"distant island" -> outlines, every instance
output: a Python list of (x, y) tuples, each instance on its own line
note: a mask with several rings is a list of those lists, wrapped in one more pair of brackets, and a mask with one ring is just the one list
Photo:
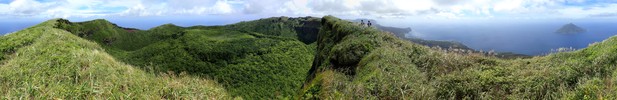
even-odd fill
[(572, 23), (568, 23), (570, 24), (567, 24), (563, 26), (554, 33), (565, 34), (570, 34), (585, 33), (586, 31), (586, 30), (580, 27), (579, 27)]

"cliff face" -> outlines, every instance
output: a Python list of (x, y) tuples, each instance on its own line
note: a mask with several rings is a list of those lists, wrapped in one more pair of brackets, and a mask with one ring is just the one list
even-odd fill
[[(317, 41), (317, 49), (313, 63), (303, 87), (302, 98), (347, 98), (364, 95), (364, 98), (373, 98), (378, 96), (369, 94), (373, 90), (381, 92), (385, 92), (391, 89), (375, 89), (381, 87), (375, 87), (367, 88), (368, 84), (380, 84), (383, 86), (393, 86), (406, 84), (420, 86), (407, 88), (405, 93), (412, 93), (408, 89), (413, 90), (418, 93), (421, 83), (426, 80), (420, 73), (419, 67), (425, 65), (415, 65), (421, 59), (415, 59), (417, 54), (428, 54), (428, 48), (399, 39), (395, 35), (372, 28), (362, 27), (347, 21), (342, 20), (331, 16), (324, 16), (321, 21), (322, 27), (319, 33)], [(382, 97), (380, 98), (402, 99), (400, 93), (385, 93), (390, 97)], [(392, 75), (405, 75), (405, 77), (393, 78), (385, 78)], [(414, 80), (418, 80), (413, 82), (408, 81), (404, 82), (391, 82), (394, 80)], [(433, 60), (424, 59), (427, 63)], [(405, 52), (392, 52), (394, 51), (407, 51)], [(386, 71), (391, 74), (385, 74)], [(343, 93), (335, 93), (337, 91)]]

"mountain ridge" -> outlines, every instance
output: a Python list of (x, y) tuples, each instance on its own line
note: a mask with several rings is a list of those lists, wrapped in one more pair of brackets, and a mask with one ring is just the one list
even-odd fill
[(109, 22), (101, 21), (71, 22), (59, 25), (56, 27), (75, 33), (87, 33), (91, 35), (79, 35), (83, 38), (97, 42), (113, 56), (128, 64), (141, 68), (152, 66), (155, 72), (163, 72), (172, 71), (177, 73), (184, 72), (192, 76), (209, 77), (213, 78), (227, 88), (231, 96), (240, 96), (246, 98), (291, 98), (293, 92), (298, 90), (304, 75), (294, 73), (305, 73), (309, 68), (312, 57), (310, 46), (305, 43), (310, 41), (300, 41), (304, 39), (298, 35), (302, 32), (295, 31), (299, 27), (304, 27), (303, 22), (310, 22), (310, 18), (266, 18), (258, 20), (221, 26), (199, 26), (183, 27), (170, 24), (165, 24), (146, 30), (139, 30), (131, 32), (120, 27), (116, 27)]
[[(617, 73), (617, 37), (613, 37), (576, 51), (557, 53), (530, 58), (502, 59), (473, 52), (463, 53), (455, 53), (429, 47), (401, 39), (394, 34), (371, 27), (362, 27), (355, 23), (339, 19), (333, 16), (325, 16), (321, 18), (305, 17), (297, 18), (275, 17), (221, 26), (161, 27), (157, 29), (131, 31), (104, 20), (81, 22), (62, 21), (62, 19), (53, 19), (15, 33), (0, 38), (0, 94), (9, 99), (23, 97), (34, 99), (66, 98), (71, 99), (103, 98), (120, 99), (231, 99), (237, 97), (252, 99), (612, 99), (616, 99)], [(25, 88), (27, 92), (21, 92)]]
[(123, 99), (139, 98), (162, 99), (187, 99), (191, 98), (195, 99), (216, 98), (222, 99), (230, 97), (226, 94), (226, 90), (214, 82), (206, 79), (201, 79), (182, 74), (166, 73), (151, 73), (137, 69), (116, 60), (97, 44), (87, 40), (78, 37), (64, 30), (53, 28), (59, 19), (53, 19), (6, 36), (0, 37), (0, 67), (0, 80), (3, 80), (0, 84), (0, 92), (3, 98), (10, 99), (26, 98), (27, 99), (50, 99), (55, 98), (78, 99), (96, 98)]
[(353, 99), (476, 99), (581, 99), (616, 98), (614, 93), (615, 89), (610, 87), (617, 85), (612, 83), (617, 76), (615, 68), (617, 63), (617, 45), (617, 37), (613, 37), (578, 51), (552, 54), (546, 56), (523, 59), (497, 59), (493, 57), (487, 57), (480, 54), (460, 54), (439, 51), (412, 43), (402, 41), (391, 34), (371, 28), (362, 27), (350, 22), (342, 20), (332, 16), (325, 16), (322, 20), (322, 30), (319, 34), (317, 53), (312, 67), (306, 80), (300, 95), (305, 99), (330, 99), (334, 98)]

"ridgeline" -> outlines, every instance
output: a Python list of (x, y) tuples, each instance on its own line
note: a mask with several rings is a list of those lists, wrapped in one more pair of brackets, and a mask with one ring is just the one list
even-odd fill
[[(102, 19), (90, 21), (73, 23), (66, 20), (58, 20), (62, 23), (57, 24), (57, 28), (64, 29), (78, 36), (99, 43), (111, 55), (124, 62), (142, 69), (151, 70), (156, 73), (171, 71), (177, 73), (185, 72), (190, 75), (194, 76), (214, 79), (220, 83), (228, 90), (230, 95), (245, 98), (265, 99), (274, 98), (293, 98), (300, 88), (306, 73), (310, 67), (314, 46), (309, 45), (316, 40), (310, 38), (311, 34), (305, 33), (305, 29), (310, 31), (312, 23), (319, 23), (318, 18), (307, 17), (299, 18), (274, 17), (247, 22), (243, 22), (224, 26), (202, 26), (182, 27), (171, 24), (166, 24), (147, 30), (139, 30), (120, 27)], [(317, 35), (315, 30), (313, 37)]]
[(322, 20), (322, 25), (317, 42), (317, 53), (312, 67), (300, 95), (305, 99), (432, 99), (615, 99), (617, 94), (615, 80), (617, 76), (615, 68), (617, 64), (617, 37), (612, 37), (602, 42), (591, 45), (587, 48), (578, 51), (558, 53), (545, 56), (526, 59), (517, 59), (509, 60), (483, 56), (482, 54), (464, 54), (444, 52), (399, 39), (392, 34), (372, 28), (365, 28), (353, 23), (330, 16), (325, 16)]
[(613, 37), (577, 51), (557, 53), (539, 57), (527, 58), (503, 59), (475, 52), (460, 53), (427, 47), (425, 43), (416, 44), (412, 41), (399, 38), (394, 34), (371, 27), (366, 27), (331, 16), (321, 18), (309, 17), (292, 18), (284, 17), (274, 17), (221, 26), (199, 26), (183, 27), (170, 24), (163, 25), (147, 30), (121, 27), (102, 19), (83, 22), (72, 22), (62, 19), (54, 19), (0, 38), (0, 97), (7, 99), (201, 99), (394, 99), (617, 99), (616, 83), (617, 79), (617, 37)]
[(119, 61), (107, 53), (105, 49), (98, 44), (79, 37), (61, 29), (53, 28), (62, 20), (54, 19), (0, 38), (0, 96), (4, 99), (90, 99), (97, 98), (118, 99), (122, 98), (127, 99), (231, 99), (224, 88), (214, 81), (202, 78), (187, 75), (184, 73), (175, 73), (171, 72), (159, 73), (144, 71)]

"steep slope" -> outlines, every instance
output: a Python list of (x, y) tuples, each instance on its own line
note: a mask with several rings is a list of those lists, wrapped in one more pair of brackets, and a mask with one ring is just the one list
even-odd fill
[(183, 73), (178, 74), (170, 73), (165, 73), (157, 74), (136, 69), (131, 66), (118, 61), (107, 53), (97, 44), (78, 37), (66, 31), (54, 28), (57, 24), (62, 22), (62, 20), (54, 19), (9, 35), (0, 37), (0, 93), (2, 98), (9, 99), (123, 99), (222, 99), (229, 98), (224, 89), (213, 81), (203, 79), (198, 77), (188, 76)]
[(319, 33), (317, 44), (317, 53), (311, 69), (301, 92), (301, 98), (310, 99), (429, 99), (616, 99), (617, 91), (614, 87), (617, 76), (615, 68), (617, 64), (617, 37), (613, 37), (603, 42), (595, 44), (579, 51), (553, 54), (543, 57), (538, 57), (527, 59), (504, 60), (491, 57), (479, 56), (482, 54), (469, 54), (463, 55), (435, 50), (419, 45), (403, 41), (390, 34), (371, 28), (360, 27), (352, 23), (331, 16), (327, 16), (321, 19), (322, 28)]
[(190, 75), (213, 78), (227, 88), (232, 96), (240, 96), (244, 98), (270, 99), (277, 98), (292, 98), (299, 89), (310, 66), (314, 51), (314, 47), (306, 44), (312, 41), (299, 37), (304, 31), (295, 31), (306, 28), (307, 19), (303, 18), (282, 20), (278, 17), (265, 19), (223, 26), (203, 26), (181, 27), (171, 24), (167, 24), (147, 30), (133, 30), (129, 31), (103, 20), (99, 20), (73, 23), (68, 21), (56, 27), (77, 33), (84, 30), (94, 30), (85, 32), (92, 34), (82, 37), (99, 43), (111, 55), (127, 63), (145, 69), (148, 65), (157, 72), (165, 72), (169, 71), (180, 72), (186, 72)]

